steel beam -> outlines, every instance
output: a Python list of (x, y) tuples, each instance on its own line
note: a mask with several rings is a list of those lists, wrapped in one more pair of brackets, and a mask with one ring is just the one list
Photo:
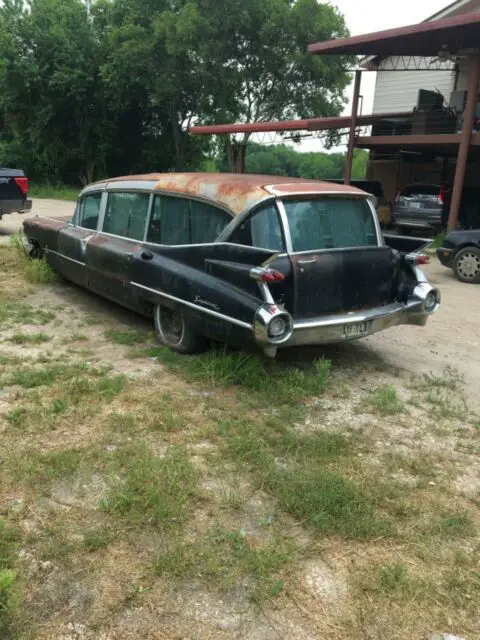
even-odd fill
[(467, 164), (468, 156), (471, 144), (477, 104), (480, 79), (480, 57), (469, 57), (467, 96), (457, 161), (451, 202), (448, 221), (448, 230), (450, 231), (456, 228), (459, 213), (461, 204), (463, 187)]
[(351, 180), (353, 157), (355, 142), (355, 133), (357, 125), (359, 98), (360, 94), (362, 71), (356, 71), (355, 76), (351, 118), (346, 160), (344, 179), (344, 184), (351, 184)]

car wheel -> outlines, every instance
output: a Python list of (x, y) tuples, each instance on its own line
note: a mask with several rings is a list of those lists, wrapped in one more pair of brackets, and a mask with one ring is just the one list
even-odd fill
[(172, 308), (161, 305), (156, 305), (154, 309), (154, 323), (157, 336), (160, 342), (175, 351), (182, 354), (195, 353), (203, 351), (206, 346), (206, 339), (192, 332), (185, 322), (182, 308)]
[(456, 276), (461, 282), (470, 283), (480, 283), (480, 249), (473, 247), (465, 247), (458, 252), (455, 257), (453, 263), (453, 270)]
[(34, 240), (29, 238), (23, 240), (23, 246), (25, 253), (27, 257), (33, 260), (38, 260), (43, 258), (43, 252), (39, 244)]

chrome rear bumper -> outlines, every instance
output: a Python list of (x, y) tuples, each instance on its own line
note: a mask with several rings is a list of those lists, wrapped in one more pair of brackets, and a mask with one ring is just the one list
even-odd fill
[[(296, 321), (293, 328), (293, 332), (289, 340), (280, 347), (288, 347), (304, 345), (316, 345), (349, 341), (365, 337), (399, 324), (425, 325), (429, 316), (438, 308), (440, 299), (433, 311), (426, 311), (422, 299), (416, 297), (410, 299), (406, 304), (398, 303), (393, 303), (389, 305), (360, 312), (352, 312), (347, 314), (326, 316), (322, 317)], [(356, 335), (352, 335), (351, 328), (355, 325), (360, 326), (364, 331)]]

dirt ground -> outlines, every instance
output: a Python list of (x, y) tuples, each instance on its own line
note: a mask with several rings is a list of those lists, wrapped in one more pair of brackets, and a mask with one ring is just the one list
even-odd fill
[[(432, 263), (424, 268), (431, 282), (442, 291), (442, 305), (438, 313), (430, 319), (427, 327), (397, 327), (354, 344), (339, 348), (333, 348), (333, 352), (350, 352), (353, 357), (369, 357), (389, 364), (403, 371), (414, 374), (433, 373), (440, 376), (447, 365), (456, 369), (464, 379), (470, 406), (476, 410), (480, 409), (480, 394), (478, 394), (478, 381), (480, 377), (480, 287), (460, 283), (454, 277), (451, 271), (443, 268), (434, 257)], [(33, 203), (33, 207), (30, 216), (39, 215), (62, 218), (73, 214), (74, 202), (36, 199)], [(0, 224), (0, 243), (6, 243), (10, 234), (19, 230), (24, 219), (29, 216), (15, 214), (4, 217)]]

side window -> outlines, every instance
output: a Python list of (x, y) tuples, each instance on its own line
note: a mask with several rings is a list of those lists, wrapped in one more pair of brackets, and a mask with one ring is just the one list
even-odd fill
[(179, 198), (166, 196), (155, 196), (151, 219), (147, 235), (147, 242), (170, 245), (176, 245), (189, 244), (190, 231), (189, 230), (190, 224), (189, 220), (190, 210), (189, 201), (183, 198)]
[(94, 194), (85, 196), (80, 202), (78, 216), (78, 226), (89, 229), (96, 230), (98, 223), (102, 193), (96, 193)]
[(221, 232), (230, 222), (231, 218), (226, 212), (212, 205), (192, 200), (190, 213), (191, 217), (191, 244), (197, 244), (214, 242)]
[(280, 221), (278, 213), (273, 203), (271, 203), (260, 208), (242, 223), (229, 239), (230, 242), (240, 244), (277, 251), (285, 251)]
[(155, 196), (151, 219), (146, 241), (159, 244), (172, 245), (194, 244), (214, 242), (220, 232), (231, 220), (227, 213), (211, 205), (179, 197)]
[(136, 240), (142, 240), (144, 236), (145, 226), (147, 220), (150, 196), (148, 193), (121, 192), (113, 192), (108, 195), (107, 205), (103, 227), (104, 232)]

